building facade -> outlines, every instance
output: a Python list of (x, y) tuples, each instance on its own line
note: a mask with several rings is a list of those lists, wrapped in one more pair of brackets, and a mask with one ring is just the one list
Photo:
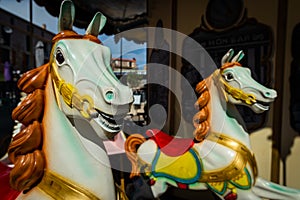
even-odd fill
[[(11, 67), (11, 71), (14, 70), (19, 70), (23, 73), (29, 69), (36, 67), (35, 54), (37, 44), (43, 44), (44, 56), (45, 62), (49, 56), (51, 48), (51, 39), (55, 34), (48, 31), (44, 28), (33, 25), (29, 22), (14, 15), (0, 8), (0, 75), (0, 81), (3, 81), (4, 65), (5, 61), (9, 63)], [(40, 46), (37, 48), (41, 48)]]

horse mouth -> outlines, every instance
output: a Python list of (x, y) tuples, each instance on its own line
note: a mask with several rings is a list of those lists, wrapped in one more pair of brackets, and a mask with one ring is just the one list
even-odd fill
[(255, 107), (262, 111), (266, 111), (269, 110), (270, 106), (269, 107), (269, 103), (261, 101), (256, 101), (254, 104)]
[(117, 132), (121, 131), (123, 123), (123, 117), (124, 119), (125, 115), (111, 115), (103, 112), (97, 109), (96, 110), (99, 114), (97, 120), (100, 125), (105, 131), (113, 133), (117, 133)]

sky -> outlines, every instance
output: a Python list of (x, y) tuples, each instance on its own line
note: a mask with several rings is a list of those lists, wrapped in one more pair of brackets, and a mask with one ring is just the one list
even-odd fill
[[(33, 0), (32, 16), (33, 24), (42, 27), (43, 24), (46, 24), (47, 30), (54, 33), (57, 33), (57, 26), (58, 18), (52, 16), (48, 13), (44, 7), (39, 7)], [(4, 9), (11, 13), (28, 21), (30, 20), (29, 7), (29, 0), (21, 0), (21, 2), (17, 2), (16, 0), (0, 0), (0, 8)], [(136, 58), (138, 67), (141, 68), (146, 64), (146, 44), (137, 44), (132, 41), (128, 41), (125, 39), (123, 39), (122, 44), (124, 50), (128, 46), (132, 48), (133, 44), (136, 50), (121, 56), (124, 58), (132, 59), (133, 57)], [(120, 57), (120, 52), (121, 52), (120, 48), (121, 46), (120, 41), (116, 44), (113, 36), (101, 35), (100, 34), (99, 38), (103, 43), (104, 45), (108, 46), (111, 50), (113, 59), (114, 58)], [(74, 31), (80, 34), (84, 34), (86, 30), (77, 28), (78, 27), (73, 27)]]

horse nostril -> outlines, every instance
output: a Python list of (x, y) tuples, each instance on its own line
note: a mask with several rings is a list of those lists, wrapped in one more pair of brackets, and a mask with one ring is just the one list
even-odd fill
[(112, 102), (112, 101), (115, 97), (114, 92), (110, 90), (108, 91), (106, 91), (105, 96), (106, 101), (111, 102)]
[(276, 98), (277, 94), (276, 95), (276, 91), (275, 91), (271, 90), (273, 91), (268, 91), (264, 93), (265, 97), (270, 98)]

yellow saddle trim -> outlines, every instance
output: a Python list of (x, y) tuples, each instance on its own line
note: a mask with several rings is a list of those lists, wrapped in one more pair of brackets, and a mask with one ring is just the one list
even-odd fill
[(236, 188), (245, 189), (249, 189), (251, 186), (251, 178), (248, 173), (247, 169), (245, 168), (242, 172), (241, 174), (229, 181), (217, 182), (208, 182), (207, 184), (210, 189), (219, 194), (222, 195), (226, 192), (227, 189), (231, 190), (234, 193), (236, 193)]
[(235, 151), (236, 151), (236, 155), (232, 162), (227, 166), (226, 167), (214, 170), (207, 171), (203, 170), (202, 174), (199, 180), (201, 182), (222, 182), (231, 180), (235, 178), (239, 175), (243, 173), (244, 168), (246, 167), (247, 163), (249, 164), (253, 174), (254, 178), (256, 178), (258, 173), (257, 171), (257, 167), (256, 162), (254, 155), (245, 145), (238, 141), (225, 135), (221, 134), (211, 133), (208, 137), (207, 139), (211, 141), (215, 141), (215, 142)]
[(246, 172), (246, 169), (244, 169), (241, 174), (240, 174), (231, 180), (230, 182), (234, 185), (240, 188), (249, 188), (251, 184), (251, 182), (250, 178)]
[(221, 195), (223, 195), (225, 192), (227, 188), (227, 184), (229, 183), (225, 182), (210, 182), (212, 183), (207, 183), (207, 184), (209, 187), (211, 189), (215, 192)]
[(68, 199), (77, 200), (100, 200), (100, 198), (99, 198), (92, 193), (86, 189), (67, 179), (53, 172), (47, 171), (45, 171), (44, 176), (42, 180), (37, 187), (48, 195), (57, 200), (64, 200)]
[(199, 159), (199, 157), (194, 150), (190, 149), (190, 150), (179, 156), (173, 157), (175, 156), (169, 156), (165, 154), (161, 151), (159, 150), (153, 163), (153, 175), (157, 177), (167, 177), (172, 179), (178, 182), (185, 183), (189, 183), (197, 181), (200, 176), (201, 171), (201, 167)]

